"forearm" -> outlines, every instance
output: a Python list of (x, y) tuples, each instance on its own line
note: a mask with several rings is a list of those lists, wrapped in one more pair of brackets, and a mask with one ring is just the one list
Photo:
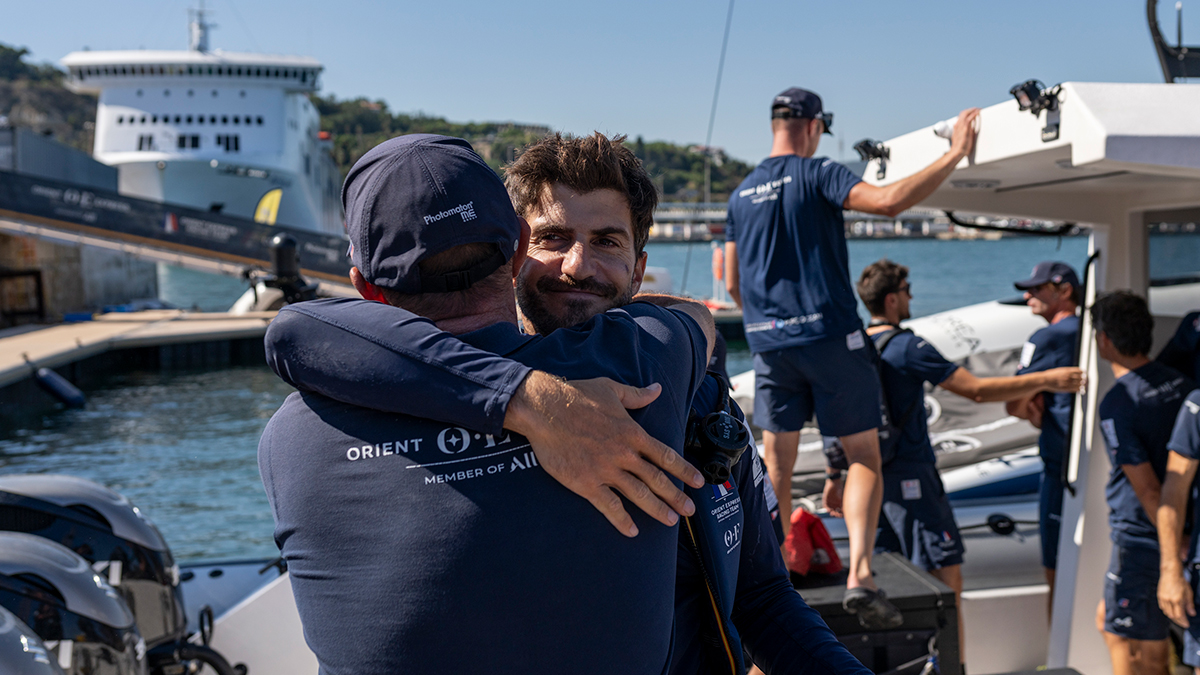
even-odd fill
[(972, 398), (977, 402), (1007, 401), (1028, 398), (1047, 388), (1046, 378), (1043, 373), (1033, 373), (1027, 375), (979, 378), (979, 385)]
[(914, 206), (932, 194), (949, 176), (965, 155), (951, 150), (918, 173), (883, 188), (883, 207), (888, 215), (895, 215)]
[(1140, 504), (1152, 523), (1157, 527), (1157, 520), (1161, 496), (1161, 488), (1155, 487), (1150, 489), (1138, 490), (1137, 495)]
[(725, 285), (727, 293), (740, 309), (742, 305), (740, 294), (740, 278), (736, 244), (728, 240), (725, 245), (724, 258)]
[(317, 301), (289, 306), (281, 311), (269, 327), (264, 341), (268, 363), (282, 379), (295, 387), (358, 406), (426, 418), (494, 434), (501, 434), (510, 400), (531, 370), (522, 364), (473, 347), (438, 329), (432, 322), (401, 309), (363, 300)]
[(754, 614), (734, 615), (734, 622), (753, 661), (767, 672), (810, 675), (867, 675), (871, 672), (851, 655), (844, 645), (839, 641), (818, 613), (806, 604), (789, 582), (773, 588)]
[(1181, 513), (1182, 509), (1171, 503), (1164, 502), (1157, 508), (1156, 526), (1158, 533), (1160, 552), (1160, 569), (1164, 575), (1182, 573), (1182, 535), (1184, 520)]

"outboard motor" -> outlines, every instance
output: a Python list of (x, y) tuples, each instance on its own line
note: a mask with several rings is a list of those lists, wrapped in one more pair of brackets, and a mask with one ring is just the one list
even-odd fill
[(119, 592), (132, 612), (149, 652), (146, 660), (152, 673), (177, 673), (183, 661), (202, 661), (220, 675), (229, 675), (236, 672), (220, 654), (204, 645), (193, 645), (187, 642), (187, 623), (179, 581), (179, 570), (165, 540), (155, 526), (123, 496), (97, 483), (73, 476), (45, 474), (0, 476), (0, 530), (22, 532), (45, 538), (63, 545), (82, 557)]
[(146, 675), (146, 649), (129, 608), (117, 592), (78, 555), (61, 545), (38, 536), (13, 532), (0, 532), (0, 604), (29, 626), (43, 640), (48, 653), (66, 675)]
[(82, 557), (121, 594), (136, 618), (140, 633), (149, 647), (168, 642), (177, 642), (186, 637), (186, 620), (179, 583), (179, 571), (163, 538), (155, 526), (121, 495), (99, 484), (73, 476), (32, 474), (0, 476), (0, 530), (30, 533), (64, 545)]
[(0, 662), (4, 667), (4, 672), (8, 675), (63, 675), (62, 669), (58, 666), (56, 657), (48, 651), (43, 643), (32, 630), (5, 608), (0, 607)]

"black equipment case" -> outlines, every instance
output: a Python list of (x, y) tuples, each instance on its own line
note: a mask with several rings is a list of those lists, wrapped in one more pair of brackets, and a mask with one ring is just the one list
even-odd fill
[(904, 622), (899, 629), (888, 631), (865, 631), (856, 618), (843, 609), (842, 601), (846, 580), (846, 571), (836, 575), (792, 576), (794, 585), (807, 603), (818, 611), (839, 639), (855, 657), (875, 673), (893, 671), (911, 663), (894, 675), (917, 675), (925, 666), (933, 646), (936, 650), (938, 671), (943, 675), (962, 675), (958, 630), (958, 609), (952, 589), (900, 556), (892, 553), (875, 554), (872, 562), (876, 584), (885, 591), (888, 598), (903, 614)]

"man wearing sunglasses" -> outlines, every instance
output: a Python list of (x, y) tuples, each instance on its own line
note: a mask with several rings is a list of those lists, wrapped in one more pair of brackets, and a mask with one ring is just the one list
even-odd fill
[[(925, 382), (976, 402), (1005, 401), (1044, 391), (1075, 393), (1083, 385), (1083, 373), (1076, 367), (1063, 367), (1009, 377), (977, 377), (965, 368), (947, 360), (933, 345), (900, 325), (911, 317), (910, 305), (913, 295), (907, 267), (884, 258), (864, 268), (857, 285), (858, 294), (871, 315), (867, 331), (882, 359), (881, 382), (893, 426), (900, 431), (883, 466), (883, 509), (876, 550), (897, 552), (935, 576), (961, 595), (963, 584), (961, 571), (964, 549), (955, 519), (937, 468), (925, 412)], [(840, 480), (834, 475), (827, 483), (825, 505), (832, 511), (840, 505)], [(960, 612), (959, 645), (965, 644)]]
[(780, 522), (789, 523), (791, 482), (802, 425), (815, 413), (823, 436), (839, 437), (850, 466), (846, 476), (843, 507), (851, 545), (844, 607), (869, 629), (893, 628), (901, 624), (901, 614), (879, 593), (871, 575), (871, 558), (882, 497), (881, 464), (877, 430), (880, 423), (879, 388), (873, 352), (863, 331), (849, 275), (842, 209), (894, 216), (930, 195), (974, 148), (978, 108), (961, 112), (947, 153), (920, 172), (884, 187), (870, 186), (845, 167), (825, 157), (814, 158), (822, 133), (828, 133), (833, 119), (816, 93), (793, 87), (774, 97), (771, 110), (773, 141), (770, 156), (758, 165), (730, 197), (725, 246), (726, 286), (743, 311), (747, 342), (754, 355), (756, 379), (754, 423), (764, 429), (764, 451), (770, 477), (780, 497)]
[[(1029, 279), (1013, 283), (1016, 289), (1023, 291), (1026, 302), (1033, 313), (1045, 319), (1049, 325), (1036, 331), (1023, 346), (1018, 374), (1037, 372), (1053, 368), (1077, 365), (1079, 319), (1076, 314), (1081, 298), (1081, 287), (1075, 271), (1065, 262), (1043, 261), (1035, 266)], [(1044, 465), (1039, 504), (1039, 530), (1045, 575), (1053, 597), (1064, 488), (1062, 476), (1073, 395), (1069, 393), (1052, 393), (1042, 391), (1007, 403), (1008, 414), (1027, 420), (1040, 429), (1038, 445)]]

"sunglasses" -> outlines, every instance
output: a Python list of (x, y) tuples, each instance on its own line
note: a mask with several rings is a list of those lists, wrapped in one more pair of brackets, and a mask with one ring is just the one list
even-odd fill
[[(772, 109), (772, 119), (786, 119), (801, 118), (797, 115), (789, 108), (783, 106)], [(829, 132), (833, 122), (833, 113), (829, 112), (823, 112), (818, 114), (813, 118), (821, 121), (824, 125), (824, 131)]]

